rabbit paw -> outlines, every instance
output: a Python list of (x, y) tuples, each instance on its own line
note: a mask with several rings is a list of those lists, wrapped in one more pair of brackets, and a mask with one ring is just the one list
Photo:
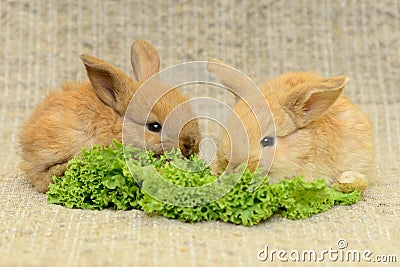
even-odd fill
[(349, 193), (355, 191), (353, 190), (357, 190), (364, 191), (368, 186), (368, 181), (363, 174), (360, 173), (355, 171), (347, 171), (342, 173), (336, 178), (336, 182), (330, 186), (341, 192), (345, 193)]
[(44, 173), (41, 174), (33, 178), (34, 182), (33, 182), (35, 189), (39, 192), (44, 193), (48, 191), (49, 189), (49, 184), (54, 182), (53, 181), (53, 176), (61, 177), (67, 169), (68, 167), (68, 163), (66, 162), (64, 163), (58, 164), (51, 167)]
[(55, 176), (59, 177), (63, 176), (64, 172), (66, 171), (68, 167), (68, 163), (66, 162), (64, 163), (59, 164), (52, 166), (53, 167), (49, 168), (48, 173), (50, 176), (51, 177), (55, 175)]

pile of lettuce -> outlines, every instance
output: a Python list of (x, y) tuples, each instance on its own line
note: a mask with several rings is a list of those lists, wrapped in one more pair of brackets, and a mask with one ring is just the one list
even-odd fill
[(98, 209), (111, 208), (119, 210), (138, 209), (146, 212), (180, 220), (186, 222), (211, 221), (219, 220), (236, 224), (254, 225), (267, 219), (277, 213), (284, 217), (291, 219), (306, 218), (310, 216), (327, 210), (335, 204), (348, 205), (355, 203), (360, 199), (360, 192), (356, 191), (345, 194), (328, 187), (323, 179), (310, 182), (305, 182), (302, 177), (289, 180), (284, 180), (277, 184), (269, 184), (267, 178), (245, 169), (241, 173), (225, 174), (219, 177), (211, 174), (210, 169), (203, 160), (195, 155), (188, 159), (182, 156), (179, 150), (169, 152), (157, 158), (149, 151), (145, 151), (122, 145), (116, 141), (108, 147), (96, 145), (88, 150), (83, 150), (81, 156), (73, 158), (69, 163), (69, 167), (62, 178), (53, 177), (54, 183), (50, 185), (47, 195), (49, 203), (63, 205), (69, 208), (92, 209)]

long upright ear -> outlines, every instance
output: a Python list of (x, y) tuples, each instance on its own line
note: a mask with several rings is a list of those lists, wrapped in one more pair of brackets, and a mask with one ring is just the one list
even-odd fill
[(84, 64), (85, 65), (88, 77), (97, 95), (101, 101), (115, 110), (122, 116), (123, 116), (135, 89), (137, 87), (129, 77), (121, 70), (113, 66), (102, 60), (84, 53), (80, 57)]
[(338, 77), (323, 78), (303, 84), (298, 86), (288, 93), (288, 94), (283, 105), (286, 109), (293, 113), (295, 122), (298, 127), (303, 127), (322, 116), (323, 116), (336, 101), (338, 99), (349, 79), (344, 76), (336, 76)]
[(131, 61), (133, 72), (137, 82), (141, 83), (143, 82), (155, 74), (159, 72), (160, 68), (160, 60), (157, 51), (150, 43), (142, 39), (140, 39), (133, 42), (131, 46)]
[(217, 59), (213, 58), (208, 61), (208, 65), (207, 67), (209, 72), (214, 74), (221, 82), (225, 86), (232, 92), (235, 94), (237, 100), (241, 98), (245, 98), (246, 96), (255, 94), (258, 90), (258, 87), (250, 80), (251, 79), (239, 71)]

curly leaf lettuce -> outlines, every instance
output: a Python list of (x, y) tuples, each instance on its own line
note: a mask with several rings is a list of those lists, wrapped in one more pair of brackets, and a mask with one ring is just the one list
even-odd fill
[[(183, 157), (179, 150), (166, 153), (158, 158), (154, 157), (153, 153), (126, 146), (114, 141), (109, 147), (96, 145), (88, 150), (83, 149), (81, 156), (73, 158), (69, 163), (69, 167), (62, 178), (53, 177), (54, 183), (49, 186), (50, 190), (47, 194), (49, 203), (63, 205), (69, 208), (96, 209), (112, 208), (119, 210), (137, 209), (186, 222), (213, 221), (219, 220), (236, 224), (249, 225), (254, 225), (266, 220), (273, 215), (277, 214), (290, 219), (302, 219), (327, 210), (335, 204), (348, 205), (355, 203), (360, 199), (360, 192), (356, 191), (345, 194), (328, 187), (323, 179), (306, 183), (302, 177), (289, 180), (284, 180), (276, 184), (268, 184), (268, 177), (260, 177), (257, 173), (251, 173), (248, 169), (244, 169), (242, 173), (224, 174), (220, 177), (213, 175), (206, 163), (195, 155), (188, 159)], [(253, 191), (252, 181), (261, 179), (265, 181)], [(207, 201), (212, 196), (217, 196), (227, 188), (231, 190), (212, 201)], [(163, 181), (158, 180), (159, 175), (163, 176)], [(192, 189), (182, 191), (182, 187)]]

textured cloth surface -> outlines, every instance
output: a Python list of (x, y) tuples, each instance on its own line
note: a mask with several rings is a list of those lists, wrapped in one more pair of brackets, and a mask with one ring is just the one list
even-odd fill
[[(270, 260), (260, 262), (256, 254), (266, 246), (270, 249), (290, 251), (338, 249), (338, 239), (347, 240), (347, 250), (372, 251), (371, 259), (378, 255), (396, 255), (400, 263), (400, 233), (398, 225), (400, 209), (400, 87), (400, 1), (246, 1), (161, 1), (32, 1), (0, 1), (0, 191), (0, 266), (253, 266), (271, 264)], [(219, 222), (188, 224), (144, 214), (138, 211), (99, 211), (71, 210), (60, 206), (48, 205), (45, 196), (34, 191), (25, 177), (18, 169), (18, 133), (22, 124), (49, 89), (59, 88), (66, 80), (86, 79), (85, 72), (78, 55), (88, 53), (106, 60), (131, 74), (129, 51), (131, 42), (140, 37), (148, 40), (159, 50), (162, 68), (187, 61), (217, 57), (244, 72), (256, 82), (260, 83), (288, 71), (312, 70), (324, 75), (345, 75), (352, 79), (344, 91), (370, 116), (373, 123), (376, 143), (377, 177), (358, 204), (348, 207), (337, 207), (306, 220), (291, 221), (277, 216), (255, 227), (243, 227)], [(320, 266), (344, 264), (327, 259)], [(283, 264), (274, 257), (273, 264)]]

